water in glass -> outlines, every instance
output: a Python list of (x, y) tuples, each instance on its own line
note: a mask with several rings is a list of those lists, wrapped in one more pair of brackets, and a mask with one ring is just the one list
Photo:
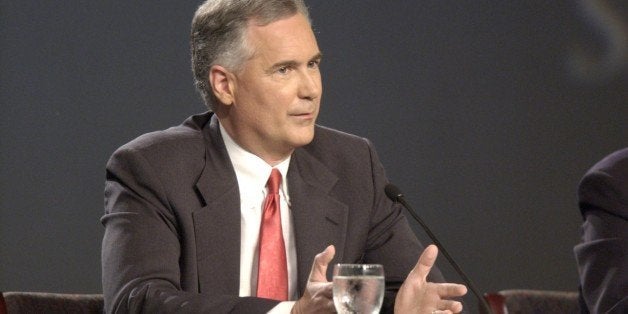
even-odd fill
[[(349, 266), (342, 266), (348, 264), (340, 264), (335, 266), (333, 281), (333, 288), (334, 304), (337, 312), (341, 314), (358, 313), (365, 314), (378, 313), (382, 305), (385, 284), (384, 281), (383, 269), (381, 265), (353, 264)], [(350, 271), (341, 267), (352, 268)]]

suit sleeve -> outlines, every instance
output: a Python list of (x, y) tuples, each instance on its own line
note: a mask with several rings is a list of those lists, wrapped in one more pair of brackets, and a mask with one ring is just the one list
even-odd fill
[(158, 170), (140, 152), (129, 148), (122, 148), (113, 155), (107, 166), (105, 192), (105, 213), (101, 220), (105, 230), (102, 246), (102, 272), (105, 309), (107, 313), (254, 313), (262, 313), (271, 309), (277, 302), (269, 300), (248, 297), (244, 298), (230, 295), (206, 295), (198, 293), (195, 287), (182, 287), (180, 260), (182, 251), (181, 242), (181, 227), (176, 213), (170, 206), (166, 192), (158, 174)]
[(593, 169), (584, 176), (579, 188), (579, 206), (584, 219), (582, 227), (583, 238), (581, 243), (575, 246), (574, 251), (579, 269), (582, 297), (591, 313), (628, 313), (628, 173), (628, 169), (625, 165), (628, 158), (623, 159), (623, 169), (618, 167), (619, 163), (600, 169)]

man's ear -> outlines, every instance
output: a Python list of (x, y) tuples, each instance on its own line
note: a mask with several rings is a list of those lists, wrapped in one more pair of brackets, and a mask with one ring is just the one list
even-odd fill
[(213, 92), (216, 97), (221, 103), (226, 105), (230, 105), (234, 102), (233, 87), (233, 74), (223, 67), (218, 65), (215, 65), (210, 68), (209, 73), (209, 82), (211, 86)]

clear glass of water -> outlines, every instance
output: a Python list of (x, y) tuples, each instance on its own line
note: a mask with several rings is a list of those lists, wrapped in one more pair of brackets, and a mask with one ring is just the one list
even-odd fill
[(334, 304), (337, 312), (341, 314), (357, 313), (364, 314), (379, 313), (383, 300), (385, 283), (383, 266), (379, 264), (335, 264), (333, 274), (333, 292)]

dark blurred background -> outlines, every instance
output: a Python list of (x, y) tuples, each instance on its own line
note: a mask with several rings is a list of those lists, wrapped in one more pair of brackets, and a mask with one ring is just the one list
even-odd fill
[[(390, 179), (404, 191), (408, 199), (482, 291), (516, 288), (576, 290), (577, 270), (572, 251), (580, 236), (576, 188), (582, 174), (603, 156), (628, 144), (628, 1), (503, 1), (495, 0), (461, 1), (308, 1), (324, 60), (322, 65), (324, 92), (320, 124), (368, 137), (375, 143)], [(199, 1), (22, 1), (0, 1), (0, 101), (2, 105), (0, 152), (0, 291), (33, 291), (101, 293), (100, 248), (105, 161), (116, 148), (143, 133), (181, 123), (187, 116), (206, 110), (193, 86), (188, 49), (189, 24)], [(451, 281), (460, 281), (442, 257), (439, 263)], [(422, 239), (425, 233), (414, 226)]]

